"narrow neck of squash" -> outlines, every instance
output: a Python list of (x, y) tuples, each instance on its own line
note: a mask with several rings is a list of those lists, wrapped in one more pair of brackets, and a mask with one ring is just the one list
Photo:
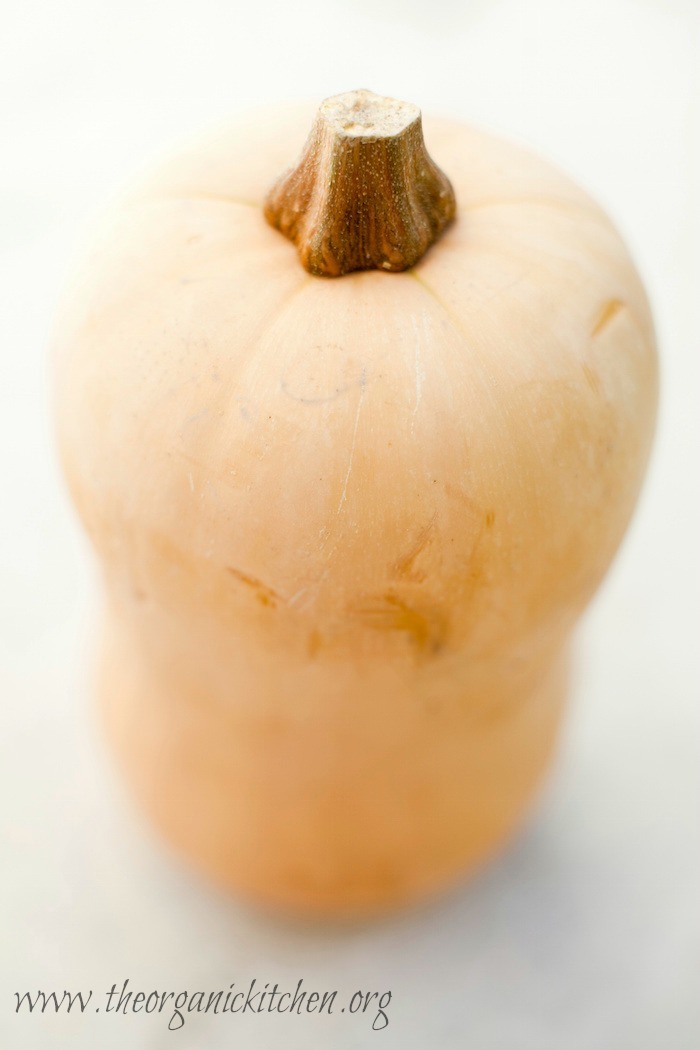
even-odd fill
[(370, 269), (397, 272), (413, 267), (456, 215), (455, 196), (450, 182), (429, 157), (423, 138), (420, 110), (413, 105), (359, 90), (327, 99), (320, 108), (298, 165), (283, 175), (269, 193), (265, 205), (265, 218), (296, 245), (302, 266), (316, 276), (338, 277), (353, 271)]

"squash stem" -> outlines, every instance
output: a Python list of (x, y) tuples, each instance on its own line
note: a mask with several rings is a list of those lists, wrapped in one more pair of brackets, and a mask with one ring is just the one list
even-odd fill
[(296, 244), (302, 265), (315, 276), (340, 276), (356, 270), (378, 269), (390, 272), (404, 271), (418, 261), (456, 215), (455, 195), (449, 180), (431, 160), (424, 144), (420, 110), (414, 105), (359, 90), (329, 98), (322, 103), (298, 164), (276, 182), (265, 201), (265, 219)]

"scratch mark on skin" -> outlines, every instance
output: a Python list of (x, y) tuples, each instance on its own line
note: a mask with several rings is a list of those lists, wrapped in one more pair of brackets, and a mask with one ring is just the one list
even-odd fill
[(437, 609), (420, 609), (410, 605), (392, 591), (375, 599), (373, 604), (357, 607), (353, 611), (355, 616), (359, 616), (368, 626), (377, 631), (404, 634), (419, 655), (437, 654), (445, 645), (449, 626), (442, 614)]
[(256, 596), (263, 605), (275, 608), (279, 602), (284, 600), (274, 589), (265, 584), (260, 580), (233, 567), (227, 566), (226, 571), (237, 580), (256, 591)]
[(601, 387), (599, 378), (593, 369), (588, 364), (584, 363), (582, 365), (582, 370), (587, 383), (591, 390), (596, 394), (600, 392)]
[(472, 521), (478, 524), (481, 520), (483, 512), (482, 505), (475, 499), (471, 497), (465, 489), (458, 485), (453, 485), (449, 483), (445, 483), (444, 490), (447, 496), (460, 502), (466, 509)]
[(256, 403), (252, 398), (246, 396), (242, 396), (235, 399), (238, 406), (240, 417), (247, 422), (256, 422), (258, 414), (258, 407)]
[[(366, 370), (363, 365), (358, 375), (340, 383), (329, 393), (325, 393), (318, 396), (309, 396), (305, 393), (297, 392), (293, 389), (295, 378), (290, 372), (290, 365), (288, 365), (280, 381), (280, 390), (293, 400), (306, 405), (317, 405), (326, 404), (336, 400), (351, 390), (356, 387), (363, 387), (367, 380)], [(344, 352), (342, 347), (335, 343), (330, 343), (325, 346), (317, 345), (311, 348), (312, 352), (317, 351), (323, 352), (325, 350)]]
[(309, 587), (303, 587), (298, 590), (288, 599), (287, 604), (290, 607), (294, 606), (299, 599), (308, 591)]
[(619, 299), (613, 299), (606, 302), (603, 306), (591, 332), (591, 337), (594, 338), (600, 334), (604, 329), (619, 313), (624, 308), (625, 304)]
[(206, 407), (188, 416), (183, 422), (179, 431), (179, 436), (181, 440), (184, 440), (184, 435), (189, 428), (195, 424), (203, 421), (209, 416), (210, 412), (209, 408)]
[(470, 338), (466, 330), (461, 321), (454, 312), (451, 306), (417, 273), (415, 269), (406, 271), (408, 276), (417, 282), (423, 289), (426, 295), (436, 302), (453, 327), (462, 339), (470, 345), (474, 352), (475, 356), (484, 367), (488, 375), (488, 368), (483, 354), (478, 351), (476, 346)]
[(363, 373), (360, 388), (360, 394), (358, 401), (353, 430), (349, 459), (341, 496), (336, 513), (339, 515), (347, 498), (347, 488), (353, 464), (360, 416), (363, 404), (366, 388), (366, 379)]
[(437, 515), (435, 513), (430, 520), (419, 532), (414, 543), (407, 553), (398, 559), (393, 566), (393, 575), (415, 582), (422, 582), (426, 577), (426, 573), (415, 569), (414, 564), (418, 557), (431, 541)]
[(189, 486), (192, 493), (194, 493), (195, 489), (192, 473), (192, 471), (188, 472), (188, 476)]

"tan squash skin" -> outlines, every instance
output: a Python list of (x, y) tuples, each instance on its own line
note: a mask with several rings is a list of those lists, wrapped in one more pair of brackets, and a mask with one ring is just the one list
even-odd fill
[(645, 294), (620, 238), (599, 208), (557, 171), (528, 153), (465, 126), (425, 119), (427, 149), (455, 186), (459, 216), (413, 270), (395, 274), (367, 271), (329, 280), (304, 273), (292, 244), (265, 222), (260, 204), (277, 176), (298, 155), (314, 116), (312, 106), (269, 113), (212, 136), (169, 161), (125, 200), (107, 221), (66, 300), (57, 331), (57, 413), (62, 460), (77, 507), (103, 567), (108, 611), (100, 691), (108, 735), (134, 793), (166, 837), (221, 882), (258, 900), (293, 910), (343, 915), (401, 904), (448, 883), (497, 848), (522, 816), (549, 760), (563, 705), (567, 640), (621, 540), (636, 499), (650, 447), (656, 403), (655, 339)]

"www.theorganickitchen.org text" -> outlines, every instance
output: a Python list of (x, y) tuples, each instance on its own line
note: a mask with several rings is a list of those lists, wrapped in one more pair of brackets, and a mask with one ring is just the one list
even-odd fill
[(212, 991), (189, 991), (133, 990), (127, 977), (120, 984), (114, 983), (107, 992), (85, 991), (35, 991), (15, 992), (15, 1013), (40, 1014), (64, 1014), (92, 1012), (115, 1016), (140, 1013), (161, 1014), (166, 1017), (168, 1030), (175, 1030), (184, 1027), (188, 1014), (288, 1014), (293, 1015), (346, 1013), (366, 1016), (373, 1031), (379, 1031), (389, 1025), (388, 1009), (392, 996), (391, 991), (366, 991), (359, 989), (344, 996), (337, 991), (311, 991), (305, 988), (301, 977), (293, 989), (254, 978), (245, 985), (230, 984), (227, 989)]

